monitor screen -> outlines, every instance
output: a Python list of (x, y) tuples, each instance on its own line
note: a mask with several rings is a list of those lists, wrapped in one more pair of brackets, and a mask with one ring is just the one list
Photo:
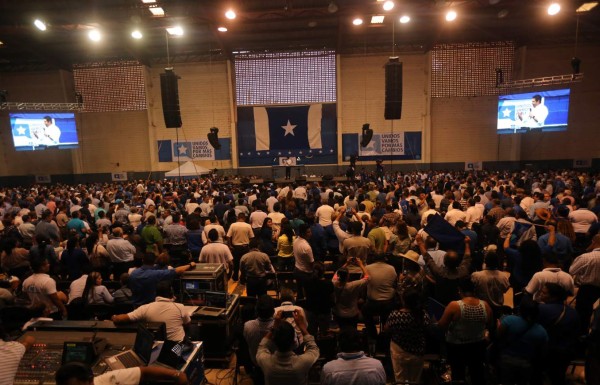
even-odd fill
[(204, 294), (205, 302), (206, 306), (221, 308), (226, 308), (227, 306), (227, 293), (225, 292), (218, 292), (206, 291)]
[(192, 294), (196, 294), (204, 292), (211, 289), (211, 282), (208, 280), (190, 280), (184, 279), (186, 280), (182, 280), (183, 284), (183, 288), (187, 293)]
[(498, 101), (497, 130), (498, 134), (507, 134), (533, 132), (548, 132), (567, 131), (570, 94), (570, 89), (557, 89), (559, 90), (540, 91), (524, 93), (514, 93), (499, 96)]
[(11, 112), (9, 115), (14, 146), (17, 151), (33, 151), (51, 149), (70, 149), (78, 147), (78, 139), (75, 115), (73, 112)]
[(62, 365), (71, 362), (81, 362), (90, 364), (94, 361), (93, 344), (89, 342), (64, 342), (63, 348)]
[(154, 342), (154, 335), (146, 328), (145, 328), (141, 323), (138, 327), (133, 349), (136, 354), (147, 364), (149, 363), (151, 355)]

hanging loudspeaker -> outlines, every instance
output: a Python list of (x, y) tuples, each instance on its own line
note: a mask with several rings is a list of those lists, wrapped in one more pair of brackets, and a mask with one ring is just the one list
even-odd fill
[(367, 147), (373, 136), (373, 130), (369, 128), (370, 126), (368, 123), (367, 124), (363, 124), (362, 131), (362, 138), (360, 143), (362, 148), (363, 147)]
[(164, 73), (160, 75), (161, 92), (163, 111), (164, 120), (166, 128), (177, 128), (181, 127), (182, 123), (180, 112), (178, 89), (178, 81), (179, 77), (174, 73), (172, 68), (166, 68)]
[(385, 109), (384, 116), (386, 120), (401, 119), (402, 103), (402, 63), (398, 61), (399, 57), (391, 57), (389, 62), (385, 66)]
[(212, 147), (217, 150), (221, 148), (218, 137), (218, 128), (214, 127), (212, 127), (207, 135), (209, 141)]

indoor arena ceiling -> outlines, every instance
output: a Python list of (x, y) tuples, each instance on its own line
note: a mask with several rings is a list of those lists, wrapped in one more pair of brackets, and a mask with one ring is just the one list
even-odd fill
[[(188, 0), (75, 0), (0, 0), (0, 71), (19, 71), (48, 68), (72, 69), (73, 64), (133, 59), (148, 65), (172, 62), (217, 60), (241, 51), (332, 49), (339, 53), (364, 53), (391, 52), (426, 51), (437, 43), (513, 40), (519, 44), (570, 44), (600, 41), (600, 5), (587, 12), (577, 13), (576, 9), (585, 1), (561, 0), (562, 9), (556, 16), (549, 16), (547, 10), (550, 0), (472, 0), (456, 1), (434, 0), (395, 0), (395, 8), (384, 12), (382, 0)], [(166, 28), (180, 25), (184, 32), (182, 37), (167, 36)], [(101, 41), (93, 42), (87, 36), (93, 28), (101, 32)], [(444, 15), (452, 7), (458, 14), (455, 21), (447, 22)], [(236, 12), (236, 18), (230, 21), (224, 15), (229, 8)], [(43, 32), (33, 25), (36, 18), (46, 24)], [(371, 17), (385, 16), (382, 24), (371, 24)], [(398, 19), (405, 14), (411, 17), (410, 23), (402, 24)], [(150, 11), (160, 7), (165, 16), (154, 16)], [(136, 28), (143, 36), (139, 39), (132, 38), (131, 33)], [(355, 27), (352, 20), (362, 16), (363, 24)], [(217, 31), (219, 27), (227, 28), (226, 32)]]

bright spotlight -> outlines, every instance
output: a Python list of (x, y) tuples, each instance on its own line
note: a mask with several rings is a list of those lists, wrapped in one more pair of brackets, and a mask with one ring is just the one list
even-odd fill
[(450, 22), (454, 21), (457, 17), (457, 13), (453, 10), (449, 10), (451, 11), (448, 11), (445, 18), (446, 18), (446, 21)]
[(140, 39), (144, 36), (143, 35), (139, 30), (135, 30), (131, 32), (131, 34), (132, 38), (136, 39)]
[(97, 42), (101, 40), (102, 38), (102, 36), (99, 30), (94, 30), (96, 29), (92, 30), (88, 33), (88, 35), (89, 39), (95, 42)]
[(411, 21), (410, 17), (408, 15), (404, 15), (399, 19), (400, 23), (405, 24)]
[(549, 16), (550, 15), (553, 16), (559, 13), (561, 9), (561, 8), (560, 4), (556, 3), (551, 3), (553, 4), (550, 4), (547, 11)]
[(352, 25), (358, 26), (363, 24), (363, 20), (360, 18), (355, 18), (352, 23), (354, 24)]
[(383, 8), (385, 11), (389, 11), (393, 9), (395, 5), (395, 3), (393, 1), (389, 0), (383, 4)]
[(217, 28), (219, 32), (226, 32), (229, 30), (225, 27), (222, 26)]
[(226, 18), (231, 19), (235, 19), (237, 15), (233, 9), (228, 9), (225, 14)]
[(182, 27), (180, 26), (176, 26), (174, 27), (166, 28), (167, 31), (169, 35), (174, 36), (183, 36), (184, 32)]
[(46, 31), (47, 27), (45, 23), (42, 21), (38, 19), (37, 18), (34, 22), (35, 27), (42, 31)]

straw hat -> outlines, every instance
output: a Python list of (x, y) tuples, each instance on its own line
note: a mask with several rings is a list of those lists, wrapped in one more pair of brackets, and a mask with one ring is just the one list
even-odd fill
[(400, 256), (409, 260), (413, 262), (418, 263), (418, 262), (420, 255), (414, 251), (412, 250), (410, 250), (404, 254), (400, 254)]

